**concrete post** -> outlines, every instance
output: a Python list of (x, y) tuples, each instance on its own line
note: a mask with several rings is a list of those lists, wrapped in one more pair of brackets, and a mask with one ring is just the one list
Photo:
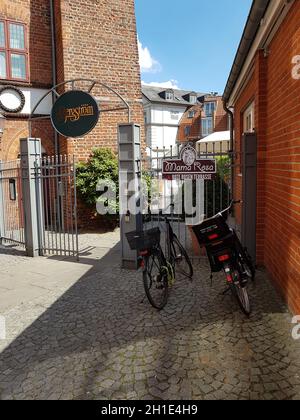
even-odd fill
[(42, 231), (42, 205), (41, 180), (37, 175), (37, 171), (40, 165), (41, 159), (41, 140), (33, 138), (20, 139), (21, 165), (22, 188), (23, 200), (23, 205), (25, 228), (25, 243), (27, 255), (31, 257), (35, 257), (42, 254)]
[(2, 246), (2, 239), (4, 235), (5, 227), (5, 223), (4, 216), (5, 218), (4, 211), (4, 204), (3, 189), (2, 170), (2, 163), (0, 160), (0, 243)]
[(130, 249), (127, 239), (125, 234), (131, 231), (142, 231), (142, 223), (141, 200), (141, 155), (140, 132), (140, 126), (135, 124), (121, 124), (118, 126), (119, 134), (119, 185), (120, 207), (121, 246), (122, 248), (122, 267), (129, 269), (137, 269), (137, 252)]

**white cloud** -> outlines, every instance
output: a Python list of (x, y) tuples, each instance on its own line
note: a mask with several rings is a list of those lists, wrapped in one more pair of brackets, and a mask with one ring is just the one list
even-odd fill
[(139, 60), (142, 74), (143, 73), (157, 73), (161, 71), (161, 66), (159, 62), (153, 58), (148, 48), (149, 47), (143, 46), (139, 39), (138, 40)]
[(164, 82), (153, 82), (147, 83), (143, 81), (142, 80), (142, 85), (148, 86), (159, 87), (174, 89), (180, 89), (178, 85), (178, 81), (176, 80), (171, 79), (171, 80)]

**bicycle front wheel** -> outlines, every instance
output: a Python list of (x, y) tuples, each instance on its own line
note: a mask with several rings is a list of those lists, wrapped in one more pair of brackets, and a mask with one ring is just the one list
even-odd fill
[(168, 274), (166, 268), (164, 266), (162, 256), (157, 253), (152, 254), (154, 255), (149, 256), (145, 264), (143, 275), (144, 287), (146, 295), (150, 303), (155, 309), (162, 310), (166, 306), (168, 299)]
[(187, 278), (191, 280), (193, 276), (193, 267), (190, 259), (185, 249), (180, 242), (176, 236), (174, 236), (171, 248), (175, 262), (175, 266), (176, 274)]

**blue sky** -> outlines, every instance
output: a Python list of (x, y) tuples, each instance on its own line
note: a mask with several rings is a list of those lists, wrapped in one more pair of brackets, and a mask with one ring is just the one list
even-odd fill
[(222, 93), (224, 89), (243, 30), (253, 0), (135, 0), (139, 42), (140, 58), (142, 73), (142, 80), (147, 83), (160, 83), (189, 90), (195, 90), (201, 92), (209, 92), (214, 91)]

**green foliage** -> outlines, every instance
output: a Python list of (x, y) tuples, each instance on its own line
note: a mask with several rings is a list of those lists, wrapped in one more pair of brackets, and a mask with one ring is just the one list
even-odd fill
[(107, 148), (100, 148), (98, 149), (93, 149), (92, 153), (87, 163), (80, 163), (77, 167), (77, 190), (80, 197), (87, 206), (96, 209), (96, 203), (101, 201), (101, 197), (97, 189), (98, 182), (103, 180), (108, 181), (109, 186), (115, 185), (114, 189), (116, 193), (117, 200), (109, 200), (108, 205), (108, 209), (118, 209), (118, 162), (117, 156), (113, 152), (113, 151)]
[(231, 173), (230, 169), (231, 165), (231, 160), (229, 156), (222, 156), (217, 158), (217, 171), (219, 175), (223, 180), (224, 182), (229, 183), (230, 179), (230, 175)]
[(217, 213), (228, 207), (230, 198), (229, 197), (229, 192), (230, 172), (231, 162), (230, 157), (227, 156), (217, 157), (217, 173), (216, 177), (214, 181), (205, 181), (205, 210), (207, 217), (212, 217)]

